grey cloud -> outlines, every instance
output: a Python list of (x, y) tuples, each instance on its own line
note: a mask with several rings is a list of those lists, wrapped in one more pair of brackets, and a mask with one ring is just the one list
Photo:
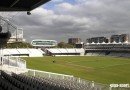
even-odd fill
[(71, 4), (63, 2), (59, 4), (55, 5), (54, 9), (52, 10), (47, 10), (43, 8), (40, 8), (33, 11), (31, 16), (27, 16), (26, 13), (23, 13), (15, 15), (13, 22), (21, 27), (25, 28), (24, 29), (25, 38), (30, 41), (30, 40), (38, 38), (45, 39), (55, 39), (59, 41), (67, 40), (70, 37), (81, 37), (84, 41), (87, 37), (100, 36), (109, 36), (113, 34), (128, 33), (129, 35), (130, 31), (130, 5), (130, 0), (75, 0), (78, 2), (75, 4)]

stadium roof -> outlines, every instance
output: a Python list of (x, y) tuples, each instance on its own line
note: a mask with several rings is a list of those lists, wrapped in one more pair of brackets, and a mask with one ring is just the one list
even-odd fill
[(30, 11), (36, 8), (41, 5), (46, 3), (47, 2), (51, 0), (0, 0), (0, 11)]

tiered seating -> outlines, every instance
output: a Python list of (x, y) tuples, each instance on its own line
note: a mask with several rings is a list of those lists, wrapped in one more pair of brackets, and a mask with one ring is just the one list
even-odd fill
[[(4, 48), (5, 52), (9, 52), (5, 54), (8, 54), (12, 55), (21, 54), (16, 50), (18, 49), (5, 49)], [(4, 52), (3, 51), (3, 53), (4, 53)]]
[(94, 52), (93, 51), (92, 56), (97, 56), (101, 53), (99, 52)]
[(84, 53), (84, 49), (75, 49), (76, 52), (80, 53)]
[(29, 53), (28, 49), (17, 49), (17, 51), (21, 54), (29, 54), (30, 52)]
[[(35, 77), (33, 77), (29, 76), (31, 77), (23, 75), (19, 75), (19, 76), (15, 74), (13, 74), (13, 77), (22, 82), (26, 84), (31, 87), (33, 87), (38, 90), (68, 90), (67, 88), (65, 89), (61, 87), (59, 87), (55, 85), (52, 83), (46, 81), (40, 78), (38, 79)], [(63, 89), (61, 89), (61, 88), (62, 88)]]
[(57, 49), (55, 49), (51, 48), (53, 49), (48, 49), (48, 51), (50, 51), (52, 53), (62, 53)]
[(86, 56), (92, 56), (92, 54), (93, 53), (90, 52), (86, 53)]
[[(34, 57), (42, 57), (44, 53), (45, 52), (42, 51), (37, 50), (39, 49), (28, 49), (29, 53), (30, 52), (29, 56)], [(44, 52), (42, 53), (40, 52)]]
[(94, 87), (91, 85), (90, 84), (80, 83), (76, 81), (70, 80), (61, 79), (40, 77), (29, 76), (22, 74), (18, 75), (14, 73), (10, 73), (8, 74), (3, 71), (1, 71), (0, 80), (0, 90), (98, 90), (98, 88)]
[(105, 56), (105, 52), (88, 52), (87, 51), (86, 56)]
[(85, 50), (83, 49), (75, 49), (76, 52), (81, 54), (80, 55), (80, 56), (84, 56), (85, 52)]
[(60, 79), (48, 78), (44, 78), (36, 77), (32, 76), (20, 75), (13, 74), (13, 77), (22, 82), (30, 86), (31, 88), (31, 86), (37, 88), (38, 89), (42, 88), (44, 90), (86, 90), (92, 88), (90, 86), (83, 84), (82, 84), (68, 80)]
[(121, 56), (126, 57), (130, 57), (130, 53), (128, 52), (123, 52), (125, 53), (121, 54)]
[(110, 56), (114, 56), (114, 54), (115, 53), (111, 52), (107, 55)]
[(39, 49), (37, 49), (38, 51), (42, 53), (43, 56), (45, 53), (43, 50)]
[(61, 53), (68, 53), (66, 49), (62, 48), (58, 49)]
[(59, 56), (71, 56), (82, 55), (83, 57), (84, 53), (84, 49), (80, 49), (72, 48), (66, 48), (68, 49), (64, 48), (53, 48), (49, 49), (46, 49), (54, 55)]
[(110, 52), (109, 56), (121, 57), (119, 56), (122, 55), (118, 52)]
[(66, 49), (62, 48), (59, 48), (61, 49), (57, 49), (60, 51), (61, 55), (59, 56), (68, 56), (68, 53)]
[(104, 52), (100, 52), (99, 56), (105, 56), (107, 54)]
[(76, 50), (74, 49), (65, 49), (69, 52), (67, 53), (76, 53)]
[[(10, 75), (2, 71), (1, 70), (1, 75), (3, 79), (4, 77), (4, 80), (0, 82), (3, 82), (1, 83), (0, 83), (2, 87), (3, 85), (3, 89), (5, 90), (38, 90), (36, 89), (35, 89), (31, 87), (30, 87), (27, 85), (21, 82), (14, 78)], [(7, 81), (7, 83), (5, 82), (7, 84), (2, 85), (5, 80), (6, 81)], [(14, 89), (12, 89), (12, 88), (13, 88)]]
[(9, 55), (14, 56), (24, 57), (22, 56), (26, 57), (24, 56), (37, 57), (41, 57), (46, 53), (42, 51), (43, 50), (32, 48), (33, 49), (28, 49), (24, 48), (22, 49), (16, 48), (18, 49), (15, 48), (13, 49), (3, 49), (3, 55), (5, 56)]
[(20, 90), (20, 89), (14, 86), (9, 82), (1, 76), (0, 77), (0, 90)]
[(3, 54), (6, 56), (11, 54), (11, 52), (10, 52), (5, 49), (3, 49)]

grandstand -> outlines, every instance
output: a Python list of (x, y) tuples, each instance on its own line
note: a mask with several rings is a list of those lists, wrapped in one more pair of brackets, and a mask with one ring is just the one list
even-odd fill
[(3, 57), (4, 56), (11, 56), (24, 57), (41, 57), (46, 53), (40, 49), (30, 48), (21, 48), (23, 49), (17, 48), (12, 49), (14, 48), (10, 49), (6, 49), (8, 48), (2, 50)]
[(85, 48), (85, 55), (88, 56), (105, 56), (120, 57), (128, 57), (126, 58), (130, 57), (130, 44), (120, 43), (113, 44), (113, 43), (108, 44), (104, 43), (106, 44), (86, 44), (84, 48)]
[(70, 48), (50, 48), (48, 49), (47, 50), (47, 55), (58, 56), (84, 56), (84, 49)]
[(99, 88), (96, 88), (91, 85), (83, 84), (69, 80), (58, 79), (50, 78), (43, 78), (39, 77), (29, 76), (22, 74), (18, 75), (14, 73), (10, 73), (2, 71), (0, 73), (1, 73), (0, 76), (0, 90), (96, 90)]

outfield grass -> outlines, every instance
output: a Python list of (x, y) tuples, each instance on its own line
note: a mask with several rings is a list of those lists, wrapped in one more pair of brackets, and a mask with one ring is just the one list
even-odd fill
[[(84, 56), (73, 56), (71, 57), (49, 57), (31, 58), (22, 58), (25, 59), (27, 62), (27, 67), (31, 69), (34, 69), (46, 71), (59, 73), (73, 75), (76, 77), (79, 77), (84, 79), (91, 80), (102, 83), (107, 84), (114, 83), (118, 83), (118, 84), (122, 83), (124, 84), (129, 83), (130, 85), (130, 59), (126, 58), (120, 58), (106, 57), (102, 57), (92, 56), (94, 57), (88, 56), (90, 57)], [(53, 61), (54, 60), (57, 62), (53, 63)]]

